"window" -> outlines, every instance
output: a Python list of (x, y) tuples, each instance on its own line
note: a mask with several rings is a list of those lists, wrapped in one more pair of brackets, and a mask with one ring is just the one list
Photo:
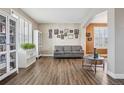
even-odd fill
[(108, 40), (108, 32), (107, 27), (94, 27), (94, 47), (97, 48), (107, 48)]

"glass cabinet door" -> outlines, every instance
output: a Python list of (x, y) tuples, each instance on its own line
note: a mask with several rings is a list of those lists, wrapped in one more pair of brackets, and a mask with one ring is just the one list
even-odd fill
[(7, 49), (6, 42), (6, 17), (2, 15), (0, 15), (0, 76), (6, 73), (7, 71), (7, 56), (6, 47)]
[(12, 69), (16, 68), (16, 21), (15, 21), (11, 19), (9, 19), (9, 26), (10, 40), (9, 38), (10, 44), (10, 70), (14, 70)]
[(0, 54), (0, 76), (6, 73), (7, 71), (7, 55), (5, 54)]
[(10, 70), (12, 70), (16, 68), (16, 52), (10, 52)]

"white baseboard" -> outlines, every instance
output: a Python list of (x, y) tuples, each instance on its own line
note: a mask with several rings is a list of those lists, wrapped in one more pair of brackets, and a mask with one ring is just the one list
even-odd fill
[(53, 54), (42, 54), (42, 56), (53, 56)]
[(124, 79), (124, 74), (116, 74), (110, 71), (107, 71), (107, 74), (113, 78), (116, 79)]

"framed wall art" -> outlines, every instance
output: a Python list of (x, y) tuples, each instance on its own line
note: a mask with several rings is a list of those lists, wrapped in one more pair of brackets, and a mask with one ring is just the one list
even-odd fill
[(73, 35), (71, 34), (69, 34), (68, 37), (68, 39), (73, 39)]
[(62, 39), (64, 39), (64, 35), (62, 33), (61, 38)]
[(70, 30), (70, 33), (73, 33), (73, 30)]
[(78, 39), (78, 34), (75, 34), (75, 38)]
[(79, 34), (79, 29), (74, 29), (74, 34)]
[(64, 36), (67, 36), (67, 32), (64, 32)]
[(57, 35), (59, 34), (59, 29), (54, 29), (54, 34)]
[(86, 33), (86, 37), (90, 37), (92, 35), (90, 33)]
[(52, 29), (49, 29), (49, 39), (52, 39)]
[(87, 37), (88, 41), (92, 41), (92, 37), (88, 38)]
[(63, 32), (63, 30), (60, 30), (61, 35)]
[(64, 33), (68, 33), (69, 29), (64, 29)]
[(57, 35), (57, 38), (60, 38), (60, 35)]

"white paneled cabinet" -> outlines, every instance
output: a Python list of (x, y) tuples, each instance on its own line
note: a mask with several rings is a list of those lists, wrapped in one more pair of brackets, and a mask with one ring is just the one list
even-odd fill
[(35, 48), (33, 49), (26, 49), (28, 50), (20, 49), (19, 52), (19, 68), (26, 68), (32, 64), (36, 61), (36, 49)]
[(33, 41), (36, 47), (36, 57), (38, 58), (42, 56), (41, 53), (42, 55), (42, 32), (41, 32), (38, 30), (34, 30), (34, 37)]
[(16, 41), (17, 41), (16, 37), (17, 39), (17, 23), (16, 19), (15, 19), (8, 14), (0, 10), (0, 81), (2, 80), (6, 77), (10, 75), (15, 72), (18, 72), (17, 54), (17, 47), (16, 49), (17, 44)]

